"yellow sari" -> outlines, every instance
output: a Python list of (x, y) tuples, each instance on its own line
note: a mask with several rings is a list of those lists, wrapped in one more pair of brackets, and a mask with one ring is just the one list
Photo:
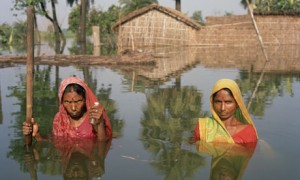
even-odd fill
[(254, 124), (251, 118), (243, 101), (243, 99), (239, 88), (235, 81), (234, 81), (230, 79), (222, 79), (218, 81), (217, 81), (215, 85), (212, 90), (210, 97), (210, 107), (212, 114), (212, 118), (199, 118), (199, 129), (201, 140), (205, 141), (206, 142), (221, 142), (234, 143), (234, 141), (232, 137), (225, 127), (221, 120), (215, 111), (213, 107), (213, 94), (224, 88), (226, 88), (230, 89), (239, 107), (236, 111), (235, 114), (236, 118), (244, 124), (247, 124), (252, 125), (255, 130), (257, 138), (258, 138), (257, 132)]
[(211, 162), (210, 179), (237, 179), (237, 180), (241, 179), (252, 156), (256, 148), (256, 143), (252, 143), (245, 146), (237, 144), (221, 143), (209, 143), (201, 141), (196, 144), (198, 152), (202, 154), (202, 153), (207, 154), (211, 157)]

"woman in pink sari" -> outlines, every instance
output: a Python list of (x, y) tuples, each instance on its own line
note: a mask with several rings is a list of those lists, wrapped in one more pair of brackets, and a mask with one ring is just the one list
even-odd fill
[[(96, 97), (87, 85), (87, 84), (80, 79), (76, 77), (70, 77), (62, 80), (59, 90), (59, 102), (60, 100), (59, 112), (55, 116), (53, 122), (53, 135), (57, 137), (85, 138), (94, 138), (100, 140), (106, 140), (112, 138), (112, 130), (110, 122), (108, 117), (104, 109), (99, 102)], [(40, 135), (38, 125), (32, 118), (32, 125), (25, 122), (23, 124), (23, 134), (26, 135), (32, 133), (32, 135), (37, 141), (41, 141), (43, 139)], [(92, 119), (96, 122), (92, 123), (91, 124), (90, 119)]]

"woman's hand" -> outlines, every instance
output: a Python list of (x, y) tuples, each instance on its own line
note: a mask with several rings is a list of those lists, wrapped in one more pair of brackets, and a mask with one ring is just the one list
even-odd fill
[(101, 107), (96, 106), (92, 106), (90, 109), (89, 114), (90, 119), (93, 119), (94, 122), (92, 123), (91, 121), (91, 124), (96, 125), (101, 124), (99, 123), (103, 122), (102, 113), (103, 115), (103, 109), (99, 108)]
[(105, 130), (105, 126), (103, 118), (103, 113), (104, 109), (101, 108), (97, 105), (95, 105), (91, 107), (89, 112), (89, 116), (91, 120), (91, 122), (90, 122), (92, 125), (97, 134), (97, 138), (99, 141), (103, 141), (107, 140)]
[(26, 121), (24, 122), (22, 127), (23, 135), (27, 135), (32, 134), (33, 138), (34, 137), (38, 134), (39, 134), (39, 128), (37, 122), (34, 121), (34, 118), (31, 119), (31, 124), (26, 122)]

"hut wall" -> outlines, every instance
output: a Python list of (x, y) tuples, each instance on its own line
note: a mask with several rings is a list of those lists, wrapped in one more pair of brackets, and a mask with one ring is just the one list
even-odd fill
[(262, 34), (263, 40), (265, 44), (284, 45), (293, 45), (300, 44), (300, 17), (294, 16), (256, 16), (256, 21), (258, 25), (258, 27)]
[(189, 26), (161, 12), (156, 10), (152, 10), (141, 16), (135, 18), (127, 22), (122, 25), (120, 30), (121, 35), (119, 38), (119, 44), (123, 47), (129, 47), (133, 49), (135, 48), (142, 47), (169, 46), (182, 46), (189, 45), (191, 40), (193, 40), (195, 45), (196, 41), (195, 34), (195, 30)]
[[(197, 36), (198, 45), (215, 45), (238, 46), (255, 46), (259, 45), (259, 41), (253, 24), (250, 15), (243, 15), (241, 16), (235, 16), (213, 17), (207, 17), (207, 26), (204, 26), (199, 32)], [(265, 45), (291, 45), (300, 44), (300, 17), (278, 16), (254, 16), (260, 33), (263, 41)]]

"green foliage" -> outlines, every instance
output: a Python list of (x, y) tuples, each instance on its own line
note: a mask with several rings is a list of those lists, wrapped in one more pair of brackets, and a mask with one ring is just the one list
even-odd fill
[(46, 0), (13, 0), (14, 8), (15, 10), (20, 11), (24, 11), (29, 5), (33, 5), (35, 8), (36, 13), (42, 14), (42, 10), (41, 12), (39, 4), (42, 3), (46, 3)]
[(205, 21), (203, 19), (202, 12), (200, 11), (196, 11), (192, 14), (191, 18), (199, 23), (203, 25), (205, 24)]
[(255, 2), (255, 7), (254, 11), (255, 13), (266, 14), (273, 14), (271, 15), (281, 14), (300, 15), (300, 1), (290, 0), (260, 0)]
[(11, 44), (18, 44), (22, 43), (26, 44), (27, 32), (27, 22), (25, 21), (18, 21), (13, 24), (13, 36), (12, 34), (13, 40), (11, 40)]
[[(100, 27), (100, 35), (101, 41), (104, 46), (108, 46), (111, 48), (116, 46), (116, 35), (111, 33), (111, 28), (117, 21), (119, 19), (121, 8), (117, 6), (113, 5), (105, 12), (103, 12), (100, 10), (93, 8), (91, 10), (87, 16), (86, 21), (87, 21), (86, 25), (86, 29), (87, 35), (92, 35), (92, 26), (96, 26), (95, 25)], [(69, 28), (68, 30), (76, 34), (78, 33), (78, 29), (80, 16), (80, 6), (75, 6), (77, 7), (74, 7), (69, 15)], [(75, 54), (76, 51), (76, 45), (75, 44), (72, 50)]]
[(5, 23), (3, 24), (1, 24), (0, 27), (0, 44), (6, 44), (8, 43), (11, 32), (11, 26)]
[[(91, 35), (92, 30), (91, 29), (92, 26), (97, 25), (100, 27), (101, 32), (110, 33), (111, 26), (118, 20), (119, 16), (120, 8), (114, 5), (113, 5), (105, 12), (103, 12), (94, 8), (90, 11), (87, 17), (87, 29), (88, 35)], [(74, 33), (77, 33), (79, 24), (80, 14), (80, 6), (73, 7), (69, 15), (69, 30)]]
[(17, 45), (26, 44), (26, 38), (27, 26), (26, 21), (18, 21), (11, 25), (5, 23), (0, 25), (0, 44), (5, 45)]
[(90, 26), (98, 25), (100, 22), (100, 18), (102, 14), (102, 11), (100, 10), (98, 10), (94, 8), (92, 8), (89, 13), (88, 15), (89, 25)]
[(79, 25), (80, 13), (80, 6), (76, 6), (72, 8), (70, 14), (69, 12), (68, 20), (69, 26), (68, 30), (69, 30), (74, 33), (77, 33)]
[(113, 25), (119, 20), (120, 16), (121, 8), (117, 6), (113, 5), (105, 12), (104, 12), (100, 18), (101, 18), (101, 29), (106, 32), (110, 32), (112, 25)]
[(153, 3), (158, 3), (158, 1), (156, 0), (119, 0), (120, 6), (121, 4), (122, 11), (122, 15), (124, 15), (124, 16), (133, 11), (149, 5)]

